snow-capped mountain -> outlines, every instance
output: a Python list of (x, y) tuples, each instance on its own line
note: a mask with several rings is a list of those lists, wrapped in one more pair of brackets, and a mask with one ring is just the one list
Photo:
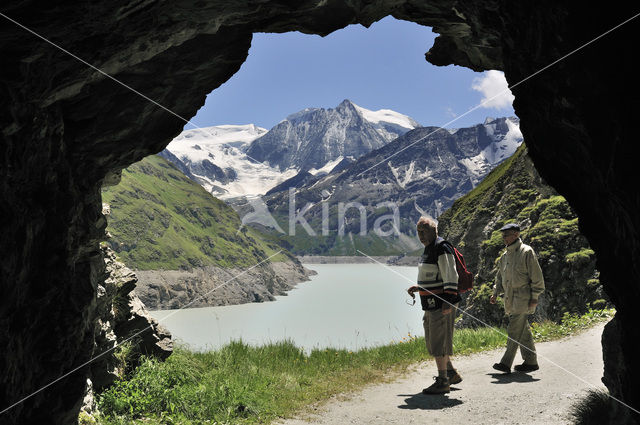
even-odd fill
[(478, 146), (482, 149), (478, 154), (471, 157), (461, 159), (460, 163), (464, 165), (467, 169), (474, 185), (492, 169), (496, 165), (512, 155), (520, 145), (523, 139), (522, 133), (519, 128), (519, 120), (516, 118), (508, 118), (496, 119), (487, 117), (483, 125), (484, 132), (478, 133)]
[(352, 162), (359, 157), (387, 143), (419, 125), (416, 121), (405, 115), (386, 109), (374, 111), (363, 108), (345, 100), (334, 109), (308, 108), (289, 116), (269, 131), (254, 125), (224, 125), (184, 131), (170, 143), (161, 155), (176, 165), (187, 175), (198, 182), (215, 196), (224, 199), (236, 197), (261, 195), (288, 179), (303, 171), (315, 176), (327, 174), (338, 165)]
[(383, 146), (410, 130), (420, 126), (416, 121), (405, 115), (387, 109), (372, 111), (356, 105), (349, 100), (345, 100), (334, 109), (308, 108), (289, 116), (261, 137), (253, 141), (247, 150), (249, 156), (261, 162), (265, 162), (284, 171), (293, 168), (315, 174), (319, 172), (330, 172), (332, 168), (345, 158), (350, 156), (357, 158)]
[[(420, 127), (408, 132), (382, 147), (324, 176), (314, 176), (304, 172), (271, 190), (263, 199), (274, 216), (286, 219), (291, 207), (289, 187), (295, 187), (296, 209), (308, 203), (312, 206), (304, 212), (304, 218), (317, 233), (322, 229), (325, 211), (329, 214), (328, 223), (338, 223), (339, 205), (361, 205), (366, 211), (368, 233), (355, 243), (360, 231), (360, 211), (347, 218), (345, 233), (352, 232), (351, 242), (338, 238), (332, 233), (325, 239), (318, 239), (318, 246), (311, 247), (304, 231), (298, 236), (280, 235), (298, 255), (310, 249), (320, 255), (343, 253), (347, 243), (363, 246), (381, 246), (401, 252), (417, 248), (419, 244), (413, 235), (417, 219), (422, 215), (437, 217), (453, 204), (455, 200), (467, 193), (501, 162), (511, 156), (523, 141), (518, 118), (486, 119), (484, 124), (452, 130), (435, 127)], [(381, 242), (372, 229), (378, 217), (391, 212), (389, 208), (391, 204), (398, 210), (400, 235)], [(235, 205), (242, 217), (245, 212), (241, 203)]]
[(202, 128), (184, 131), (172, 141), (161, 155), (179, 167), (185, 174), (199, 183), (213, 195), (222, 199), (245, 195), (266, 193), (269, 189), (296, 174), (297, 170), (291, 170), (283, 172), (266, 164), (251, 160), (244, 152), (250, 142), (267, 133), (266, 129), (251, 124), (247, 125), (227, 125)]

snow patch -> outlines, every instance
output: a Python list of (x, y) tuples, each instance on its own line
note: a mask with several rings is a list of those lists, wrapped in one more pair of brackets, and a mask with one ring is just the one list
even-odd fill
[(353, 105), (357, 111), (368, 121), (375, 124), (386, 123), (394, 124), (410, 130), (420, 126), (417, 122), (410, 117), (388, 109), (383, 109), (376, 111), (372, 111), (354, 104)]
[(344, 158), (343, 156), (340, 156), (334, 160), (330, 161), (329, 161), (322, 167), (318, 169), (313, 168), (307, 171), (314, 176), (323, 173), (327, 174), (331, 172), (336, 165), (341, 162)]
[(507, 118), (505, 122), (507, 126), (508, 130), (506, 134), (500, 138), (495, 135), (495, 124), (484, 127), (488, 129), (492, 127), (492, 131), (491, 135), (499, 139), (485, 148), (481, 154), (489, 163), (494, 164), (498, 163), (511, 156), (515, 152), (522, 142), (523, 138), (518, 125)]
[(485, 129), (487, 134), (489, 137), (493, 137), (495, 133), (496, 128), (496, 124), (489, 124), (485, 123), (484, 126)]
[(432, 177), (433, 173), (432, 172), (428, 167), (425, 167), (425, 169), (423, 173), (417, 175), (415, 180), (419, 180), (426, 179), (430, 177)]
[(306, 108), (304, 109), (289, 115), (283, 120), (279, 122), (290, 121), (294, 121), (299, 119), (304, 118), (304, 116), (315, 111), (321, 110), (321, 108)]
[(405, 172), (402, 170), (402, 166), (395, 168), (392, 166), (391, 161), (388, 161), (388, 165), (391, 171), (395, 178), (398, 185), (404, 189), (408, 183), (412, 180), (413, 175), (415, 166), (415, 161), (411, 161), (411, 162)]
[(473, 157), (468, 158), (464, 158), (458, 161), (468, 170), (468, 174), (477, 177), (484, 174), (484, 172), (489, 165), (488, 161), (484, 158), (482, 154), (480, 154)]
[(241, 196), (256, 195), (261, 195), (287, 179), (297, 174), (298, 170), (290, 169), (282, 172), (277, 168), (256, 161), (249, 157), (242, 151), (242, 147), (266, 133), (266, 129), (251, 124), (247, 125), (224, 125), (184, 131), (168, 145), (167, 149), (187, 165), (200, 163), (206, 159), (223, 169), (232, 169), (237, 175), (235, 179), (227, 183), (222, 183), (205, 176), (193, 174), (200, 180), (202, 186), (208, 191), (219, 198), (224, 199)]
[(523, 136), (519, 127), (519, 124), (507, 118), (506, 123), (508, 127), (508, 131), (504, 138), (502, 142), (505, 144), (507, 150), (511, 152), (509, 156), (513, 154), (521, 144), (523, 140)]
[(508, 131), (503, 135), (496, 132), (497, 125), (495, 123), (487, 125), (485, 120), (485, 127), (495, 141), (487, 146), (484, 150), (477, 155), (472, 157), (460, 159), (458, 162), (463, 165), (467, 169), (473, 185), (477, 184), (480, 176), (484, 176), (494, 166), (498, 163), (513, 155), (524, 139), (517, 122), (507, 118), (505, 122)]

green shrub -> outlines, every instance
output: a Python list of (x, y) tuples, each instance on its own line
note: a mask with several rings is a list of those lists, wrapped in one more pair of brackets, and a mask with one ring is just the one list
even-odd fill
[(490, 239), (482, 241), (482, 246), (485, 250), (493, 252), (494, 251), (498, 251), (505, 246), (502, 237), (502, 233), (499, 231), (493, 231), (491, 235)]
[(95, 418), (84, 411), (80, 411), (78, 418), (78, 425), (97, 425), (97, 422)]
[(595, 253), (592, 249), (588, 248), (584, 248), (579, 251), (567, 254), (565, 257), (565, 261), (569, 264), (577, 265), (584, 264), (588, 263)]
[(595, 288), (600, 286), (600, 282), (599, 279), (595, 278), (596, 279), (588, 279), (587, 282), (587, 286), (590, 288)]
[(472, 320), (463, 320), (461, 325), (476, 328), (483, 325), (499, 326), (502, 324), (504, 315), (504, 302), (502, 297), (498, 297), (495, 305), (490, 303), (490, 299), (493, 294), (493, 290), (491, 284), (482, 284), (474, 288), (468, 296), (466, 304), (468, 307), (466, 311), (475, 318)]

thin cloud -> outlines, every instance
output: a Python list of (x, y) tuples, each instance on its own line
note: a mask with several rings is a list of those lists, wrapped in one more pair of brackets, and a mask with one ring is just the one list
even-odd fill
[(511, 107), (514, 97), (508, 87), (508, 84), (503, 72), (494, 70), (490, 70), (485, 72), (483, 76), (474, 79), (472, 85), (472, 89), (483, 94), (482, 107), (486, 108), (501, 109)]
[(447, 117), (452, 118), (457, 118), (458, 114), (449, 106), (445, 108), (445, 113)]

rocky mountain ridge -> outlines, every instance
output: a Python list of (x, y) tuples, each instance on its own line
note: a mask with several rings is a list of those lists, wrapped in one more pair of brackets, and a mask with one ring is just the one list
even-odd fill
[(414, 119), (389, 110), (371, 111), (356, 105), (346, 98), (335, 109), (309, 108), (291, 115), (274, 127), (269, 132), (253, 141), (247, 150), (247, 154), (258, 161), (265, 162), (283, 171), (290, 168), (306, 171), (322, 169), (329, 161), (341, 160), (349, 156), (357, 158), (383, 146), (410, 130), (420, 126)]
[[(264, 227), (265, 221), (252, 220), (263, 225), (261, 229), (298, 255), (359, 255), (357, 249), (372, 255), (396, 255), (412, 251), (420, 247), (415, 235), (415, 223), (421, 215), (437, 217), (457, 199), (471, 190), (493, 168), (513, 153), (522, 141), (518, 118), (497, 118), (472, 127), (453, 130), (447, 130), (436, 127), (422, 127), (412, 130), (388, 144), (359, 158), (355, 162), (325, 176), (312, 176), (303, 173), (281, 185), (262, 198), (281, 229)], [(233, 204), (243, 218), (253, 213), (254, 204), (238, 202)], [(292, 212), (296, 218), (292, 228), (291, 222)]]

